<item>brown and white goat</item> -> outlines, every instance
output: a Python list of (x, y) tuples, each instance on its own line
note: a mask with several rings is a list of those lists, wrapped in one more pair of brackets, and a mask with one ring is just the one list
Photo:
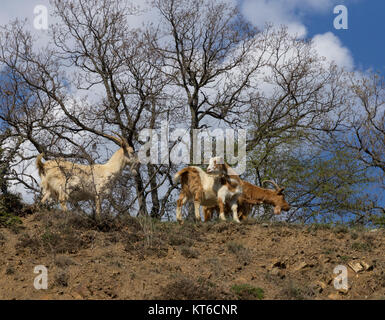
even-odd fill
[[(262, 188), (254, 185), (246, 181), (242, 180), (241, 182), (242, 188), (242, 193), (238, 199), (238, 210), (239, 218), (246, 219), (251, 210), (254, 205), (265, 203), (265, 204), (269, 204), (274, 206), (274, 214), (280, 214), (282, 210), (287, 211), (290, 209), (290, 205), (287, 203), (283, 194), (284, 188), (279, 187), (274, 181), (268, 180), (263, 181), (262, 184), (269, 182), (275, 186), (275, 190)], [(205, 205), (203, 208), (204, 217), (204, 221), (210, 220), (212, 215), (215, 210), (219, 211), (219, 206), (214, 206), (210, 207)], [(230, 208), (227, 206), (225, 209), (226, 213), (230, 213)]]
[(198, 221), (201, 221), (200, 210), (200, 206), (218, 206), (221, 220), (226, 220), (225, 215), (225, 206), (227, 203), (233, 213), (233, 217), (234, 221), (239, 222), (237, 207), (237, 199), (243, 191), (240, 184), (241, 180), (233, 169), (226, 164), (221, 157), (215, 157), (210, 159), (209, 165), (207, 169), (207, 173), (199, 167), (190, 166), (181, 170), (175, 174), (174, 179), (176, 183), (180, 182), (182, 186), (178, 201), (177, 202), (176, 217), (179, 222), (182, 222), (182, 206), (187, 202), (193, 202), (194, 206), (195, 216)]
[(110, 194), (112, 184), (120, 175), (126, 165), (135, 163), (132, 149), (124, 138), (118, 138), (108, 135), (104, 135), (113, 140), (121, 146), (105, 164), (98, 164), (88, 165), (78, 164), (60, 159), (49, 160), (43, 163), (42, 160), (44, 154), (39, 154), (36, 160), (36, 164), (41, 180), (41, 185), (43, 197), (41, 201), (43, 204), (50, 199), (60, 203), (62, 210), (67, 211), (67, 202), (75, 203), (85, 200), (91, 200), (95, 201), (96, 209), (96, 216), (100, 218), (102, 199)]

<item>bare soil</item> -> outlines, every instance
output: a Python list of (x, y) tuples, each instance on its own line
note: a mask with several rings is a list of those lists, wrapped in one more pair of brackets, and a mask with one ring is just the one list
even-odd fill
[[(239, 225), (229, 222), (196, 223), (187, 221), (182, 225), (172, 222), (160, 222), (143, 218), (130, 218), (107, 220), (97, 225), (86, 217), (74, 212), (66, 214), (59, 211), (42, 210), (22, 218), (22, 225), (16, 229), (0, 228), (0, 299), (343, 299), (383, 299), (385, 295), (385, 281), (384, 230), (349, 229), (345, 227), (331, 227), (320, 225), (305, 226), (276, 223), (259, 224), (251, 219)], [(336, 275), (332, 272), (337, 265), (345, 265), (348, 271), (348, 290), (336, 290), (333, 285)], [(36, 276), (34, 269), (38, 264), (48, 268), (48, 289), (36, 290), (33, 284)], [(349, 265), (362, 267), (354, 271)]]

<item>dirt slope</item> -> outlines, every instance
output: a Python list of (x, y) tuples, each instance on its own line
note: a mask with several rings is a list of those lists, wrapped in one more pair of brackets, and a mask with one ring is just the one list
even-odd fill
[[(146, 219), (127, 218), (119, 221), (108, 221), (98, 226), (84, 217), (72, 213), (66, 216), (62, 213), (42, 211), (23, 218), (23, 225), (17, 232), (2, 228), (0, 232), (0, 299), (312, 299), (383, 299), (385, 295), (385, 281), (384, 230), (353, 230), (340, 227), (330, 228), (323, 226), (297, 226), (282, 224), (258, 224), (252, 221), (238, 225), (231, 222), (224, 223), (214, 222), (206, 224), (185, 223), (181, 226), (175, 223), (161, 223)], [(338, 265), (346, 265), (348, 270), (348, 291), (337, 291), (333, 285), (333, 269)], [(48, 290), (36, 290), (33, 285), (36, 275), (33, 271), (38, 264), (48, 267)], [(348, 263), (359, 272), (354, 272)]]

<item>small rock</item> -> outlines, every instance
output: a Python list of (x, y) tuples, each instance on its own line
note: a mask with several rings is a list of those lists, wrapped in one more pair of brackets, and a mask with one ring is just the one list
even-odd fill
[(348, 263), (348, 266), (356, 273), (358, 273), (364, 271), (364, 267), (362, 266), (360, 262), (359, 262), (352, 261)]
[(375, 233), (379, 231), (379, 229), (374, 229), (370, 230), (371, 233)]
[(309, 266), (309, 264), (303, 261), (301, 262), (300, 262), (294, 267), (294, 271), (298, 271), (303, 269)]
[(362, 260), (358, 261), (352, 261), (348, 263), (348, 265), (354, 272), (358, 273), (364, 271), (369, 271), (373, 269), (373, 265), (371, 265)]
[(238, 277), (236, 281), (239, 283), (247, 283), (247, 280), (245, 278), (241, 277), (239, 277), (239, 279)]
[(370, 265), (364, 261), (363, 262), (361, 259), (360, 264), (364, 267), (365, 271), (368, 271), (373, 270), (373, 265)]
[(263, 228), (267, 228), (270, 226), (266, 223), (262, 223), (261, 225)]

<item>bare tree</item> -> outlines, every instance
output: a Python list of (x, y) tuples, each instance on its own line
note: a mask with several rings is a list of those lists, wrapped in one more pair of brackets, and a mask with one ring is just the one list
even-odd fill
[[(88, 153), (95, 142), (94, 136), (109, 138), (103, 132), (114, 130), (120, 132), (135, 151), (139, 147), (138, 134), (154, 115), (162, 115), (166, 106), (165, 97), (162, 93), (167, 81), (156, 67), (159, 59), (147, 50), (145, 38), (150, 35), (134, 30), (128, 33), (127, 17), (137, 12), (134, 8), (116, 0), (95, 1), (91, 0), (72, 2), (53, 1), (54, 12), (60, 22), (52, 28), (53, 45), (40, 50), (33, 47), (34, 40), (21, 22), (16, 21), (9, 26), (3, 26), (0, 43), (0, 63), (7, 68), (6, 72), (13, 75), (14, 92), (9, 97), (9, 111), (3, 118), (12, 125), (13, 108), (20, 106), (26, 110), (23, 116), (19, 116), (13, 124), (15, 134), (22, 135), (40, 152), (44, 152), (49, 156), (55, 155), (53, 149), (62, 154), (66, 144), (59, 148), (60, 141), (72, 144), (76, 148)], [(139, 169), (134, 177), (139, 213), (147, 215), (146, 194), (146, 184), (143, 180), (143, 172)], [(88, 144), (76, 142), (75, 136), (79, 137), (88, 136)], [(62, 156), (79, 158), (79, 154), (66, 151)], [(25, 92), (21, 92), (20, 84), (22, 84)], [(58, 112), (62, 117), (56, 118)], [(20, 126), (24, 121), (26, 126)]]
[[(243, 91), (247, 87), (254, 72), (263, 65), (263, 60), (254, 57), (251, 52), (257, 48), (263, 49), (263, 41), (255, 37), (257, 30), (243, 18), (238, 9), (222, 1), (210, 0), (156, 0), (152, 2), (161, 15), (161, 23), (159, 40), (153, 43), (154, 48), (162, 55), (166, 67), (164, 71), (171, 79), (173, 84), (180, 93), (180, 100), (188, 113), (187, 121), (190, 129), (190, 141), (194, 141), (194, 129), (201, 129), (208, 125), (209, 118), (220, 121), (228, 125), (240, 125), (243, 121), (240, 111), (245, 105), (240, 97)], [(193, 144), (191, 144), (191, 159), (193, 150)]]
[(368, 76), (358, 75), (353, 74), (349, 86), (351, 90), (350, 117), (343, 135), (334, 135), (335, 140), (350, 150), (354, 154), (354, 158), (361, 162), (362, 165), (370, 176), (375, 177), (376, 185), (372, 192), (376, 197), (371, 202), (371, 209), (381, 213), (384, 218), (385, 214), (385, 209), (383, 205), (383, 194), (380, 190), (385, 190), (385, 89), (383, 76), (377, 73), (373, 73)]
[(352, 78), (353, 102), (351, 108), (351, 116), (350, 126), (353, 133), (350, 139), (342, 140), (348, 147), (354, 150), (359, 158), (367, 167), (380, 169), (385, 174), (385, 91), (384, 78), (378, 74), (373, 73), (370, 77), (358, 78)]
[[(228, 127), (248, 129), (248, 164), (247, 179), (259, 185), (263, 179), (275, 179), (280, 185), (293, 180), (292, 190), (288, 189), (288, 199), (300, 199), (297, 206), (312, 206), (311, 179), (301, 186), (300, 181), (295, 182), (292, 174), (303, 154), (318, 155), (315, 151), (333, 151), (339, 143), (350, 149), (366, 167), (384, 171), (384, 137), (383, 82), (378, 78), (359, 80), (352, 76), (352, 86), (345, 85), (347, 78), (345, 71), (319, 57), (310, 42), (288, 34), (287, 29), (268, 26), (262, 31), (257, 30), (243, 18), (237, 8), (222, 0), (152, 0), (152, 6), (159, 15), (160, 22), (137, 29), (129, 26), (128, 19), (141, 11), (124, 1), (114, 0), (90, 0), (66, 1), (52, 0), (53, 10), (58, 22), (50, 28), (50, 44), (42, 48), (36, 48), (35, 40), (27, 30), (25, 22), (15, 21), (0, 29), (1, 100), (0, 119), (9, 130), (3, 140), (9, 151), (14, 150), (12, 167), (19, 170), (8, 170), (8, 177), (32, 190), (38, 191), (38, 186), (25, 163), (34, 159), (37, 153), (44, 152), (48, 158), (68, 157), (71, 161), (91, 164), (97, 161), (103, 161), (111, 155), (108, 133), (118, 132), (137, 153), (146, 142), (139, 139), (143, 129), (159, 130), (162, 121), (168, 121), (171, 129), (183, 123), (192, 141), (196, 142), (196, 130), (218, 125)], [(119, 214), (126, 213), (148, 215), (159, 218), (168, 214), (175, 187), (171, 179), (175, 168), (171, 163), (142, 163), (136, 172), (125, 172), (116, 184), (108, 208)], [(355, 109), (362, 110), (358, 117), (346, 109), (353, 100)], [(193, 151), (197, 149), (192, 142), (189, 157), (194, 160)], [(296, 217), (295, 206), (288, 216)], [(304, 166), (311, 169), (311, 162), (305, 162)], [(330, 145), (330, 137), (335, 139), (336, 144)]]

